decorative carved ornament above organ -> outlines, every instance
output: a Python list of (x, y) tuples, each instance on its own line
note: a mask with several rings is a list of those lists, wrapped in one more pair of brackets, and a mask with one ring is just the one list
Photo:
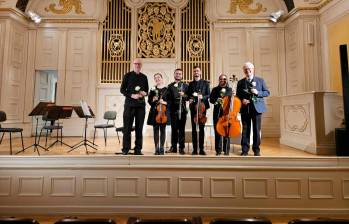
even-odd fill
[(164, 2), (160, 3), (152, 2), (145, 4), (143, 8), (138, 9), (138, 21), (137, 19), (138, 27), (137, 50), (137, 57), (146, 58), (175, 58), (175, 10), (170, 7)]

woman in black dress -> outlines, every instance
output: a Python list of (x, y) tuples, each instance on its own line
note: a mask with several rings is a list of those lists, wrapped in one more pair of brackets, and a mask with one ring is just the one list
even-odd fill
[[(160, 105), (167, 106), (167, 102), (166, 96), (167, 92), (167, 88), (164, 84), (164, 83), (162, 75), (163, 74), (157, 73), (155, 74), (154, 75), (154, 80), (156, 84), (155, 87), (151, 88), (148, 98), (148, 103), (150, 104), (151, 108), (148, 117), (147, 124), (153, 126), (155, 149), (155, 155), (163, 155), (164, 153), (164, 147), (166, 136), (166, 122), (164, 123), (159, 123), (156, 121), (156, 117), (159, 113), (158, 109), (157, 111), (157, 106), (162, 106)], [(163, 111), (162, 112), (166, 114), (166, 111)], [(164, 107), (162, 109), (164, 110)]]

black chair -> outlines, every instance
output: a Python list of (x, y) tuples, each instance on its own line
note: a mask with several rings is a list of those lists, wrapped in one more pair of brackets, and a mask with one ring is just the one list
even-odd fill
[(39, 222), (34, 219), (28, 218), (23, 218), (7, 217), (3, 217), (1, 218), (0, 219), (0, 224), (39, 224)]
[(223, 219), (217, 219), (211, 220), (210, 224), (272, 224), (272, 223), (269, 219), (263, 218), (259, 218), (255, 217), (253, 218), (241, 218)]
[[(117, 135), (119, 143), (120, 144), (119, 132), (123, 133), (123, 131), (124, 127), (117, 127), (116, 130)], [(133, 131), (135, 131), (135, 127), (134, 125), (131, 129), (131, 133)]]
[(116, 224), (116, 222), (114, 220), (110, 219), (80, 219), (76, 217), (70, 218), (70, 217), (68, 218), (64, 218), (55, 222), (55, 224)]
[[(46, 129), (45, 147), (47, 147), (48, 132), (49, 133), (50, 131), (50, 133), (55, 130), (57, 131), (56, 140), (60, 139), (59, 138), (59, 130), (61, 134), (60, 133), (61, 142), (62, 140), (62, 132), (63, 126), (58, 123), (58, 119), (56, 119), (52, 118), (51, 113), (54, 113), (54, 111), (49, 111), (44, 115), (42, 116), (42, 120), (45, 122), (44, 125), (41, 129), (38, 140), (38, 145), (40, 142), (41, 135), (44, 129), (45, 131)], [(57, 125), (56, 123), (57, 120)]]
[[(18, 133), (18, 131), (21, 135), (22, 146), (22, 150), (24, 150), (23, 135), (22, 136), (23, 129), (21, 128), (2, 128), (0, 123), (0, 133), (3, 133), (1, 138), (0, 140), (0, 144), (1, 144), (5, 133), (9, 133), (10, 137), (10, 153), (12, 156), (12, 133)], [(6, 113), (4, 111), (0, 111), (0, 122), (2, 122), (6, 121), (7, 119)]]
[(194, 217), (191, 219), (184, 219), (186, 218), (180, 219), (143, 219), (135, 217), (130, 217), (127, 222), (127, 224), (202, 224), (202, 220), (201, 217)]
[(349, 219), (341, 219), (323, 218), (306, 218), (302, 219), (294, 219), (288, 222), (288, 224), (349, 224)]
[[(94, 128), (95, 128), (94, 132), (93, 145), (95, 141), (96, 130), (99, 129), (103, 129), (104, 135), (105, 145), (106, 147), (107, 141), (107, 129), (110, 128), (114, 128), (115, 126), (116, 113), (117, 114), (115, 111), (106, 111), (103, 118), (108, 121), (105, 123), (107, 124), (103, 124), (95, 125)], [(114, 122), (112, 123), (114, 124), (109, 124), (110, 121)]]

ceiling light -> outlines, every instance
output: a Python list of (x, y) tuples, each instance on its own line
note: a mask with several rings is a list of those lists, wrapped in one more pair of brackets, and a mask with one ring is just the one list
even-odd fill
[(39, 24), (41, 21), (41, 17), (36, 13), (32, 11), (28, 11), (27, 14), (34, 23)]
[(269, 20), (275, 23), (277, 23), (279, 19), (283, 14), (284, 16), (284, 11), (282, 10), (278, 10), (278, 11), (271, 13), (269, 17)]

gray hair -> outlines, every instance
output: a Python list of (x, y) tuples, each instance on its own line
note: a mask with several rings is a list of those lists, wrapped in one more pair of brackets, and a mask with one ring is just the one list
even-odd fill
[(243, 69), (248, 68), (254, 68), (254, 67), (253, 63), (249, 62), (247, 62), (243, 65)]

